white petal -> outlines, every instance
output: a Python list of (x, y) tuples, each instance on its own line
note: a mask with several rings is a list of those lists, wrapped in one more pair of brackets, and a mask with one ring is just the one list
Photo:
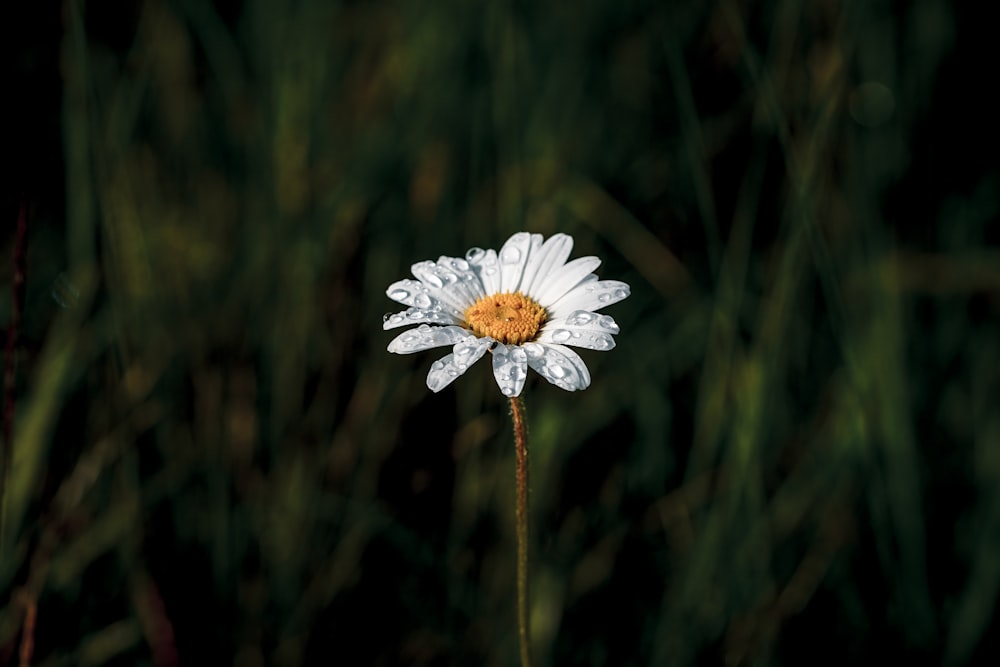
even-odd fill
[(466, 260), (454, 257), (440, 256), (437, 262), (437, 271), (439, 276), (450, 283), (455, 292), (461, 295), (469, 305), (477, 301), (485, 295), (482, 282), (477, 274)]
[(400, 354), (407, 354), (442, 346), (454, 345), (469, 336), (469, 332), (457, 326), (431, 327), (422, 323), (419, 327), (403, 332), (391, 341), (387, 348), (389, 352)]
[(529, 257), (519, 289), (524, 293), (534, 298), (545, 286), (550, 275), (565, 264), (572, 250), (573, 244), (572, 237), (564, 234), (555, 234), (542, 244), (540, 248)]
[(567, 346), (533, 342), (527, 343), (522, 346), (527, 354), (527, 364), (548, 381), (558, 387), (568, 391), (574, 391), (587, 388), (591, 380), (589, 372), (582, 359)]
[(536, 237), (539, 247), (541, 243), (541, 235), (532, 235), (526, 232), (520, 232), (510, 237), (501, 248), (498, 255), (501, 272), (501, 292), (512, 292), (518, 290), (524, 270), (526, 264)]
[(617, 334), (620, 330), (616, 322), (609, 316), (582, 310), (577, 310), (566, 317), (550, 321), (543, 328), (537, 339), (540, 342), (544, 342), (560, 344), (603, 351), (615, 348), (615, 341), (612, 334)]
[(464, 310), (454, 297), (445, 296), (444, 290), (432, 288), (419, 281), (404, 279), (393, 283), (386, 291), (387, 296), (397, 302), (426, 311), (443, 310), (462, 318)]
[(597, 268), (601, 263), (601, 259), (591, 256), (575, 259), (556, 270), (549, 276), (546, 282), (537, 293), (536, 299), (541, 305), (553, 304), (579, 284), (581, 280)]
[(577, 310), (595, 311), (622, 300), (628, 297), (630, 293), (630, 286), (622, 281), (607, 280), (605, 281), (591, 281), (579, 284), (564, 296), (545, 309), (552, 320), (567, 316)]
[(463, 372), (481, 358), (489, 348), (496, 341), (492, 338), (488, 337), (478, 337), (470, 334), (466, 331), (464, 337), (455, 343), (453, 350), (455, 364)]
[(427, 287), (430, 295), (435, 297), (455, 310), (463, 312), (475, 299), (470, 300), (468, 296), (460, 286), (460, 279), (454, 271), (440, 269), (435, 262), (428, 260), (411, 265), (412, 274), (419, 279), (420, 283)]
[(527, 354), (521, 347), (498, 344), (493, 351), (493, 369), (495, 378), (501, 391), (505, 396), (512, 397), (519, 396), (524, 386), (527, 375)]
[(453, 315), (443, 310), (439, 311), (424, 310), (412, 307), (404, 311), (393, 314), (386, 315), (383, 319), (383, 329), (388, 330), (404, 326), (422, 323), (429, 323), (443, 325), (460, 324), (461, 320)]
[(501, 275), (497, 253), (494, 249), (484, 250), (475, 246), (466, 253), (466, 259), (479, 278), (484, 288), (484, 295), (491, 295), (501, 292)]
[(434, 392), (438, 392), (464, 373), (470, 366), (482, 356), (494, 341), (489, 337), (479, 338), (470, 335), (455, 344), (453, 352), (433, 363), (427, 377), (426, 383), (429, 389)]
[(431, 367), (426, 380), (426, 384), (431, 391), (437, 393), (461, 375), (463, 371), (459, 370), (454, 363), (454, 354), (449, 354), (444, 357), (434, 362)]

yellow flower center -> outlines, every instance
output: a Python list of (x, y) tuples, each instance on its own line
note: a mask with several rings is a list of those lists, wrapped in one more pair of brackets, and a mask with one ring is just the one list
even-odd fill
[(520, 292), (489, 295), (479, 300), (465, 311), (465, 321), (471, 330), (478, 336), (489, 336), (502, 343), (517, 345), (534, 339), (546, 317), (546, 311), (538, 303)]

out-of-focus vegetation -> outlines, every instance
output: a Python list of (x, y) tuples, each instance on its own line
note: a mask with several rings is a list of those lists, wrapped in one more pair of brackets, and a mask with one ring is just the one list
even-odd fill
[(808, 2), (377, 2), (148, 0), (121, 4), (68, 0), (59, 8), (25, 3), (13, 10), (8, 168), (18, 172), (5, 190), (0, 323), (8, 326), (18, 193), (29, 203), (24, 309), (15, 352), (15, 400), (0, 540), (0, 664), (15, 664), (26, 633), (33, 637), (35, 665), (509, 665), (517, 659), (514, 614), (513, 455), (507, 410), (485, 363), (436, 396), (423, 385), (434, 352), (404, 358), (386, 353), (384, 289), (415, 261), (497, 245), (518, 229), (574, 235), (576, 253), (603, 257), (602, 277), (629, 281), (633, 296), (610, 311), (623, 328), (614, 352), (583, 354), (595, 380), (582, 394), (565, 394), (532, 374), (525, 392), (532, 444), (532, 623), (536, 661), (556, 665), (844, 665), (888, 655), (915, 664), (979, 664), (996, 651), (1000, 550), (1000, 259), (997, 109), (985, 98), (993, 33), (971, 3)]

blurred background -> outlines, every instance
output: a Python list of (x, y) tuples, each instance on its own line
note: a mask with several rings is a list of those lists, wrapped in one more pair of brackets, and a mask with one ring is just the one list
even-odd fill
[(484, 362), (436, 396), (423, 383), (435, 353), (388, 355), (385, 289), (416, 261), (499, 245), (516, 230), (573, 235), (576, 255), (601, 256), (600, 277), (630, 282), (633, 296), (607, 310), (622, 326), (615, 351), (581, 353), (594, 377), (589, 390), (569, 395), (531, 374), (525, 392), (531, 451), (531, 624), (537, 665), (840, 665), (891, 657), (917, 665), (984, 664), (999, 648), (1000, 537), (1000, 184), (993, 28), (976, 2), (857, 0), (554, 2), (186, 0), (70, 1), (12, 4), (7, 10), (4, 179), (0, 247), (0, 325), (7, 341), (0, 544), (0, 665), (68, 665), (515, 665), (513, 448), (507, 406)]

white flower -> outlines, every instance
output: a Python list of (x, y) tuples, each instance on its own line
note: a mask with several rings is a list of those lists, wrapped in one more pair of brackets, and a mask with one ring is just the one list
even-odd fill
[(592, 272), (601, 264), (597, 257), (583, 257), (567, 262), (574, 241), (566, 234), (556, 234), (543, 243), (543, 235), (523, 232), (512, 235), (499, 251), (471, 248), (463, 258), (446, 257), (414, 264), (411, 270), (417, 280), (406, 279), (393, 283), (386, 292), (390, 298), (409, 307), (406, 311), (386, 316), (382, 327), (386, 330), (419, 323), (390, 341), (388, 351), (405, 355), (434, 347), (452, 346), (452, 352), (434, 363), (427, 377), (428, 388), (437, 393), (460, 375), (488, 351), (492, 352), (494, 375), (503, 395), (514, 397), (521, 393), (530, 367), (555, 386), (572, 392), (590, 385), (590, 374), (582, 359), (566, 345), (603, 351), (613, 349), (619, 328), (612, 317), (594, 312), (630, 296), (629, 285), (621, 281), (601, 280)]

